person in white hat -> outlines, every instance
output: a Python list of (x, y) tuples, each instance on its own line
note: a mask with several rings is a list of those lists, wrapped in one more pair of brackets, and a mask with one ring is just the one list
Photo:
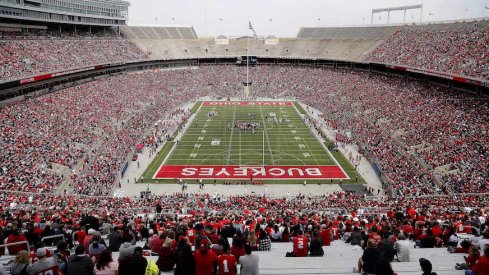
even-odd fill
[(52, 257), (51, 256), (47, 256), (47, 252), (45, 248), (38, 248), (36, 252), (36, 255), (38, 259), (38, 261), (33, 264), (32, 269), (32, 274), (42, 273), (43, 274), (47, 274), (46, 271), (50, 270), (54, 273), (51, 274), (57, 274), (58, 271), (57, 264), (56, 260)]
[(151, 248), (155, 240), (159, 239), (159, 235), (154, 233), (154, 230), (152, 229), (150, 229), (148, 233), (149, 233), (149, 237), (147, 241), (147, 245), (150, 249)]
[(85, 236), (83, 244), (85, 248), (88, 248), (89, 247), (95, 232), (95, 230), (91, 228), (87, 231), (88, 235), (86, 236)]

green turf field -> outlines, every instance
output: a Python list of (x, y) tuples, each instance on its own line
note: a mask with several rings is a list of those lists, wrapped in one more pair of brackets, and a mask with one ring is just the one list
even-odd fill
[[(299, 104), (290, 106), (205, 106), (199, 101), (192, 112), (196, 114), (191, 124), (180, 137), (181, 143), (177, 145), (173, 142), (167, 143), (143, 174), (143, 182), (155, 182), (152, 178), (162, 164), (169, 165), (240, 165), (244, 166), (263, 165), (340, 165), (351, 179), (359, 176), (344, 158), (338, 163), (332, 154), (322, 145), (303, 120), (304, 112)], [(256, 126), (255, 131), (242, 129), (238, 126), (253, 122)], [(298, 183), (298, 181), (288, 180), (279, 183)], [(168, 182), (163, 179), (158, 182)], [(173, 151), (168, 155), (173, 146)]]

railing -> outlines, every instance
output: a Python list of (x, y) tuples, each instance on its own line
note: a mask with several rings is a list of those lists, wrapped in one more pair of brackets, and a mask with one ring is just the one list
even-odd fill
[[(18, 245), (24, 244), (26, 245), (26, 249), (29, 253), (30, 251), (30, 247), (28, 241), (19, 241), (21, 242), (17, 242), (5, 244), (0, 245), (0, 248), (2, 248)], [(14, 256), (16, 255), (12, 255), (10, 256)]]
[(44, 240), (54, 239), (61, 238), (63, 239), (63, 242), (65, 242), (65, 236), (62, 234), (57, 234), (59, 235), (55, 235), (47, 236), (42, 238), (41, 241), (44, 242)]

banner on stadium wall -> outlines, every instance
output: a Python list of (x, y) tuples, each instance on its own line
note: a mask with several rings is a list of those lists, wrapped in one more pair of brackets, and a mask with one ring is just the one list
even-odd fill
[(217, 101), (215, 102), (203, 102), (203, 106), (293, 106), (292, 102), (275, 102), (271, 101), (267, 102), (267, 101), (260, 102), (236, 101), (237, 102), (229, 101)]
[(162, 165), (152, 179), (220, 179), (243, 180), (257, 180), (292, 179), (296, 180), (319, 179), (350, 179), (339, 166), (335, 165), (305, 166), (247, 166), (231, 165), (227, 166), (211, 165)]

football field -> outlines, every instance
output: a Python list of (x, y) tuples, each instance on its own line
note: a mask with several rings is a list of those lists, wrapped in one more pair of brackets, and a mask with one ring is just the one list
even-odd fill
[(293, 102), (203, 102), (198, 109), (191, 123), (186, 130), (177, 137), (178, 142), (169, 142), (161, 151), (160, 155), (151, 163), (144, 176), (153, 180), (170, 179), (237, 180), (280, 180), (285, 183), (302, 182), (309, 179), (326, 180), (326, 179), (343, 180), (351, 179), (349, 175), (316, 136), (308, 124), (306, 116), (300, 114)]

